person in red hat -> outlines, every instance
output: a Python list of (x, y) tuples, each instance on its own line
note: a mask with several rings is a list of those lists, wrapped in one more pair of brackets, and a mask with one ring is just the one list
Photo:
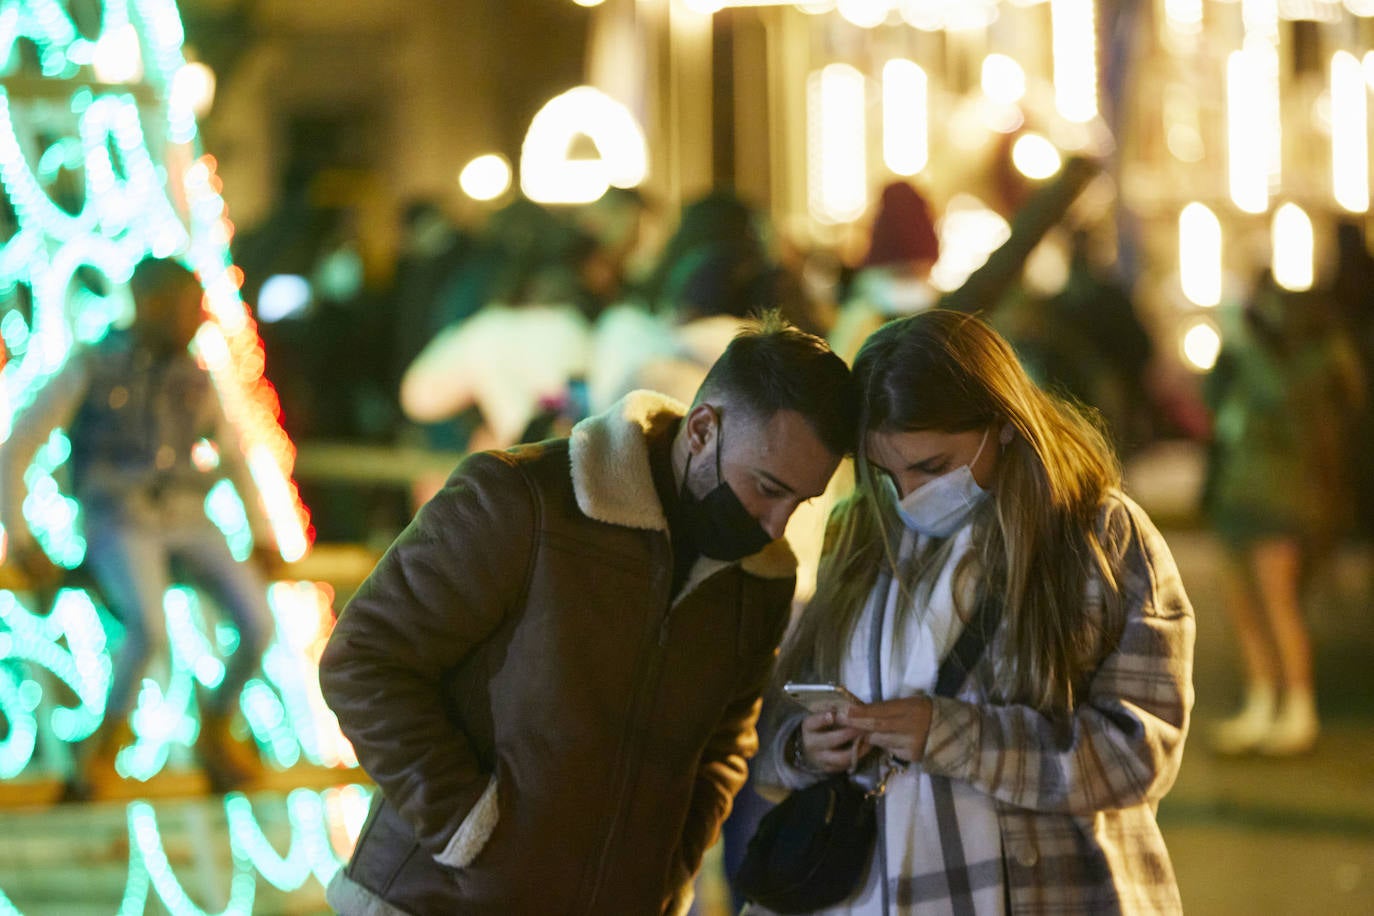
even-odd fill
[(908, 182), (899, 180), (887, 184), (881, 192), (871, 231), (869, 248), (855, 276), (838, 320), (831, 334), (831, 346), (844, 357), (851, 358), (867, 335), (889, 319), (921, 312), (935, 305), (940, 293), (929, 283), (930, 270), (939, 257), (939, 240), (929, 204), (923, 195)]

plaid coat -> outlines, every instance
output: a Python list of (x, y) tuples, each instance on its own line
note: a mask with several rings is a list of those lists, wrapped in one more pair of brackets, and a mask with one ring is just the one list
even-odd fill
[[(1156, 807), (1177, 777), (1193, 701), (1191, 674), (1195, 630), (1192, 610), (1167, 544), (1141, 508), (1123, 494), (1113, 493), (1103, 506), (1103, 525), (1126, 601), (1126, 621), (1114, 648), (1102, 657), (1068, 723), (1056, 723), (1031, 707), (993, 703), (995, 666), (1005, 647), (1005, 626), (1000, 629), (956, 698), (932, 697), (933, 714), (922, 767), (930, 775), (960, 781), (993, 797), (1001, 835), (1005, 878), (1012, 913), (1098, 913), (1153, 914), (1181, 912), (1181, 904), (1171, 863), (1155, 818)], [(768, 731), (756, 778), (762, 783), (796, 788), (814, 779), (786, 762), (784, 744), (802, 715), (777, 715)], [(893, 902), (902, 901), (901, 876), (889, 875)]]

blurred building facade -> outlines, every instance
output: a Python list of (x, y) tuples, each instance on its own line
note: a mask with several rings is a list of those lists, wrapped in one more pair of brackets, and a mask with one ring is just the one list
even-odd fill
[[(479, 219), (517, 191), (476, 202), (458, 187), (459, 170), (477, 156), (493, 152), (511, 165), (519, 189), (522, 148), (535, 113), (553, 97), (586, 82), (628, 108), (643, 131), (649, 165), (642, 186), (668, 215), (682, 202), (713, 187), (730, 186), (762, 206), (793, 242), (857, 250), (876, 191), (894, 178), (910, 178), (969, 238), (951, 251), (978, 250), (1011, 212), (1069, 154), (1105, 156), (1109, 177), (1084, 199), (1074, 220), (1098, 224), (1103, 257), (1132, 279), (1156, 329), (1178, 347), (1178, 358), (1205, 369), (1218, 341), (1208, 308), (1240, 296), (1252, 271), (1278, 247), (1290, 253), (1283, 273), (1295, 286), (1321, 281), (1329, 266), (1334, 222), (1368, 218), (1369, 87), (1374, 79), (1374, 2), (1358, 0), (821, 0), (783, 4), (774, 0), (416, 0), (402, 9), (381, 0), (185, 0), (189, 45), (201, 34), (226, 71), (205, 132), (219, 156), (235, 222), (247, 227), (265, 219), (289, 182), (309, 173), (317, 201), (358, 208), (369, 276), (384, 277), (399, 207), (417, 195), (442, 200), (460, 218)], [(1053, 259), (1046, 259), (1047, 285), (1058, 283)], [(596, 157), (583, 143), (568, 155)]]

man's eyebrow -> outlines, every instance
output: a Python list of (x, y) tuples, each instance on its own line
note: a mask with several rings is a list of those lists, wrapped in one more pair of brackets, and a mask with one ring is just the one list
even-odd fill
[(761, 468), (755, 468), (757, 473), (771, 483), (790, 494), (796, 495), (800, 495), (805, 499), (815, 499), (822, 495), (824, 491), (807, 496), (803, 494), (799, 494), (797, 490), (771, 473)]
[(761, 477), (765, 478), (769, 482), (789, 493), (796, 493), (795, 488), (778, 478), (768, 471), (762, 468), (755, 468), (755, 472)]

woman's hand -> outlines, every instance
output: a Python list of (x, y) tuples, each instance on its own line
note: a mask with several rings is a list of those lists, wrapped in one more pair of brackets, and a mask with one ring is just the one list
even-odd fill
[(802, 720), (800, 737), (802, 761), (806, 767), (818, 772), (833, 773), (851, 770), (856, 762), (868, 749), (860, 729), (837, 725), (837, 714), (832, 711), (813, 713)]
[(923, 757), (932, 715), (932, 702), (927, 696), (917, 696), (864, 705), (852, 706), (841, 712), (838, 718), (841, 725), (862, 732), (871, 745), (885, 750), (900, 760), (918, 763)]

